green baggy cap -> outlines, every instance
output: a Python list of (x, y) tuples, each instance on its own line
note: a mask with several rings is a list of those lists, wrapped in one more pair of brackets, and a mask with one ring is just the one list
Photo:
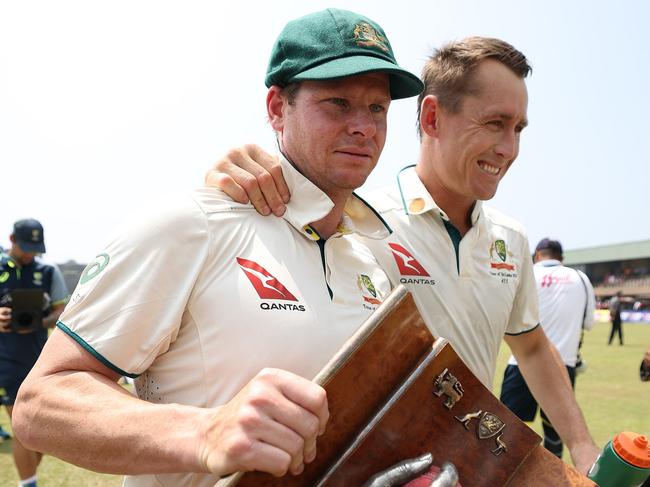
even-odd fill
[(331, 8), (305, 16), (289, 22), (278, 37), (272, 51), (265, 80), (266, 87), (274, 85), (282, 87), (292, 83), (307, 80), (323, 80), (339, 78), (374, 72), (385, 72), (389, 74), (391, 98), (398, 99), (418, 95), (423, 89), (423, 84), (418, 77), (398, 65), (388, 39), (380, 26), (368, 18), (349, 11)]

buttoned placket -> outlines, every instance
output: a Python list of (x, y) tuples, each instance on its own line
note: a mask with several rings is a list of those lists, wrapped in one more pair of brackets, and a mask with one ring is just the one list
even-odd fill
[[(466, 234), (461, 239), (459, 247), (459, 277), (469, 279), (473, 277), (476, 263), (472, 257), (472, 252), (480, 242), (483, 229), (484, 219), (481, 218), (481, 209), (476, 207), (472, 209), (472, 225)], [(474, 205), (481, 205), (482, 203), (477, 201)]]
[(309, 225), (305, 225), (304, 231), (312, 241), (316, 243), (319, 249), (319, 250), (325, 283), (330, 299), (333, 300), (333, 292), (329, 280), (331, 273), (328, 265), (327, 250), (327, 242), (337, 234), (331, 236), (330, 239), (323, 239), (314, 228)]

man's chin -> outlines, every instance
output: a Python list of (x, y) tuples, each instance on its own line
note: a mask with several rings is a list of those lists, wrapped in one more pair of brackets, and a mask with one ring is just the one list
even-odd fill
[(475, 200), (481, 200), (485, 201), (490, 200), (495, 196), (498, 188), (498, 184), (494, 186), (491, 186), (479, 188), (475, 191)]
[(357, 173), (355, 174), (348, 174), (342, 175), (338, 178), (337, 185), (342, 189), (355, 190), (362, 186), (366, 181), (370, 173), (365, 173), (361, 174)]
[(346, 189), (350, 189), (348, 190), (354, 191), (358, 189), (365, 184), (366, 180), (367, 180), (367, 176), (365, 177), (354, 181), (349, 183), (345, 188)]

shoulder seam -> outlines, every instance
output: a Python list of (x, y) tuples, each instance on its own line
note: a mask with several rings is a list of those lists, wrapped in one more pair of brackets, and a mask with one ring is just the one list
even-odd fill
[[(208, 204), (204, 205), (197, 196), (198, 189), (188, 195), (197, 206), (203, 214), (207, 215), (216, 213), (237, 212), (256, 211), (254, 206), (250, 202), (246, 204), (237, 203), (237, 202), (229, 198), (228, 200), (225, 199), (220, 202), (220, 207), (215, 209), (213, 208), (207, 209)], [(215, 188), (210, 188), (216, 191), (219, 191)]]

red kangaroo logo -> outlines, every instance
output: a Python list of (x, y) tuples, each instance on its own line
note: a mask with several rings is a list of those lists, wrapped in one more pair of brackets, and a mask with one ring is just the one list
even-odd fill
[(401, 275), (421, 276), (426, 277), (431, 277), (422, 266), (405, 248), (398, 244), (394, 243), (388, 243), (391, 249)]
[(257, 292), (260, 298), (265, 299), (272, 299), (294, 301), (298, 301), (296, 297), (282, 284), (272, 275), (265, 269), (254, 261), (248, 260), (243, 258), (237, 257), (237, 261), (244, 272), (247, 276)]

